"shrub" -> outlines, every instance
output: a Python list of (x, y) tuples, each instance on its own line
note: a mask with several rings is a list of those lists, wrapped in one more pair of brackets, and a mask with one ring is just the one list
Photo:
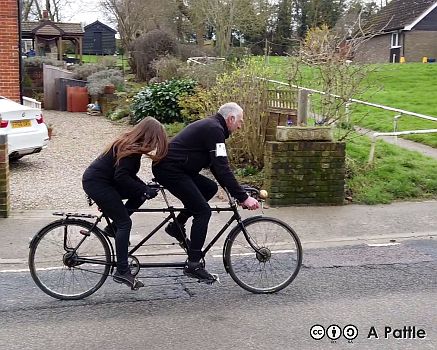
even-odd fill
[(210, 88), (215, 85), (216, 81), (218, 75), (223, 74), (227, 69), (223, 62), (218, 61), (218, 62), (209, 63), (205, 65), (198, 64), (189, 66), (187, 65), (182, 67), (178, 70), (178, 74), (183, 77), (195, 80), (199, 83), (198, 84), (205, 88)]
[(151, 64), (154, 60), (161, 56), (176, 54), (177, 50), (177, 43), (175, 39), (164, 31), (157, 29), (155, 29), (141, 36), (135, 40), (132, 46), (130, 65), (136, 75), (137, 80), (144, 81), (148, 81), (156, 75)]
[(189, 57), (193, 57), (210, 56), (214, 54), (212, 54), (212, 50), (209, 50), (203, 47), (201, 48), (200, 46), (192, 44), (179, 44), (178, 47), (178, 56), (181, 60), (186, 61)]
[(211, 91), (199, 87), (195, 87), (193, 95), (182, 95), (179, 99), (179, 105), (181, 109), (181, 114), (183, 119), (185, 123), (190, 123), (203, 118), (209, 115), (214, 113), (212, 97)]
[(117, 65), (117, 58), (113, 56), (100, 56), (102, 57), (98, 57), (97, 60), (98, 64), (105, 66), (103, 67), (111, 68), (115, 68)]
[(106, 69), (105, 65), (100, 64), (90, 63), (86, 63), (82, 65), (74, 65), (73, 70), (73, 77), (74, 79), (83, 80), (87, 80), (89, 76), (95, 73)]
[(111, 111), (109, 112), (107, 117), (111, 120), (113, 121), (117, 121), (129, 116), (130, 112), (129, 109), (125, 108), (118, 107), (113, 111)]
[(246, 59), (250, 56), (250, 49), (245, 47), (233, 47), (228, 50), (226, 57), (227, 61), (235, 63), (238, 63)]
[(178, 133), (186, 126), (185, 123), (180, 122), (176, 122), (174, 123), (168, 124), (164, 124), (165, 129), (168, 137), (170, 138), (174, 136)]
[(23, 60), (24, 64), (24, 66), (37, 66), (42, 67), (44, 63), (45, 64), (61, 67), (64, 66), (64, 62), (48, 58), (41, 56), (37, 56), (33, 57), (29, 57)]
[(192, 80), (172, 80), (167, 82), (153, 84), (142, 89), (134, 98), (132, 109), (133, 114), (131, 122), (135, 124), (147, 116), (151, 116), (154, 117), (163, 123), (168, 123), (179, 122), (183, 120), (181, 113), (181, 108), (178, 104), (178, 101), (181, 95), (186, 94), (192, 94), (196, 85), (196, 82)]
[(105, 86), (113, 84), (117, 90), (122, 90), (124, 86), (124, 79), (122, 75), (122, 72), (116, 69), (106, 69), (108, 70), (99, 71), (89, 76), (87, 85), (90, 95), (95, 96), (103, 93)]
[(173, 56), (168, 55), (159, 58), (153, 61), (151, 65), (153, 69), (156, 73), (156, 76), (160, 82), (167, 80), (176, 79), (181, 78), (180, 73), (177, 73), (184, 64), (185, 63)]

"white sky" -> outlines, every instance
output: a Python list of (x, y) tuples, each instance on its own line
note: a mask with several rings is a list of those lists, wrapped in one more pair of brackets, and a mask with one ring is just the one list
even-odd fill
[[(69, 22), (82, 23), (86, 25), (90, 24), (97, 20), (108, 25), (114, 29), (116, 29), (114, 24), (110, 22), (108, 18), (104, 14), (101, 9), (99, 5), (100, 0), (72, 0), (70, 6), (64, 10), (65, 16), (63, 20)], [(381, 0), (377, 0), (378, 5)], [(364, 0), (369, 2), (370, 0)]]
[(65, 15), (63, 21), (71, 22), (76, 23), (82, 23), (86, 25), (90, 24), (97, 20), (108, 25), (116, 30), (114, 23), (113, 25), (104, 14), (100, 8), (99, 4), (99, 0), (77, 0), (71, 2), (70, 6), (64, 10)]

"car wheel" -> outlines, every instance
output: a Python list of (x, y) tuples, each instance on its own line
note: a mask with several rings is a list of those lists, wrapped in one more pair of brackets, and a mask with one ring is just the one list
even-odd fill
[(9, 158), (9, 162), (16, 162), (24, 156), (22, 155), (16, 155), (14, 156), (10, 156)]

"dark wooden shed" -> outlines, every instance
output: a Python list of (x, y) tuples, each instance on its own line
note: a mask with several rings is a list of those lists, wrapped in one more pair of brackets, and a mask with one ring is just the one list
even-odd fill
[(83, 54), (100, 55), (113, 55), (116, 50), (116, 40), (115, 38), (116, 30), (115, 30), (104, 24), (99, 21), (96, 21), (84, 27)]

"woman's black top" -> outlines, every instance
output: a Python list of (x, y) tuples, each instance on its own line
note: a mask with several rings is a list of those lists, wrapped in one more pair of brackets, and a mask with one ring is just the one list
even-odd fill
[(136, 154), (122, 158), (116, 166), (116, 158), (113, 153), (113, 148), (108, 152), (101, 155), (91, 163), (84, 173), (82, 180), (85, 182), (93, 181), (95, 185), (102, 184), (104, 187), (109, 185), (115, 187), (125, 198), (137, 197), (142, 196), (147, 190), (147, 185), (136, 175), (139, 171), (141, 163), (141, 158), (142, 154)]

